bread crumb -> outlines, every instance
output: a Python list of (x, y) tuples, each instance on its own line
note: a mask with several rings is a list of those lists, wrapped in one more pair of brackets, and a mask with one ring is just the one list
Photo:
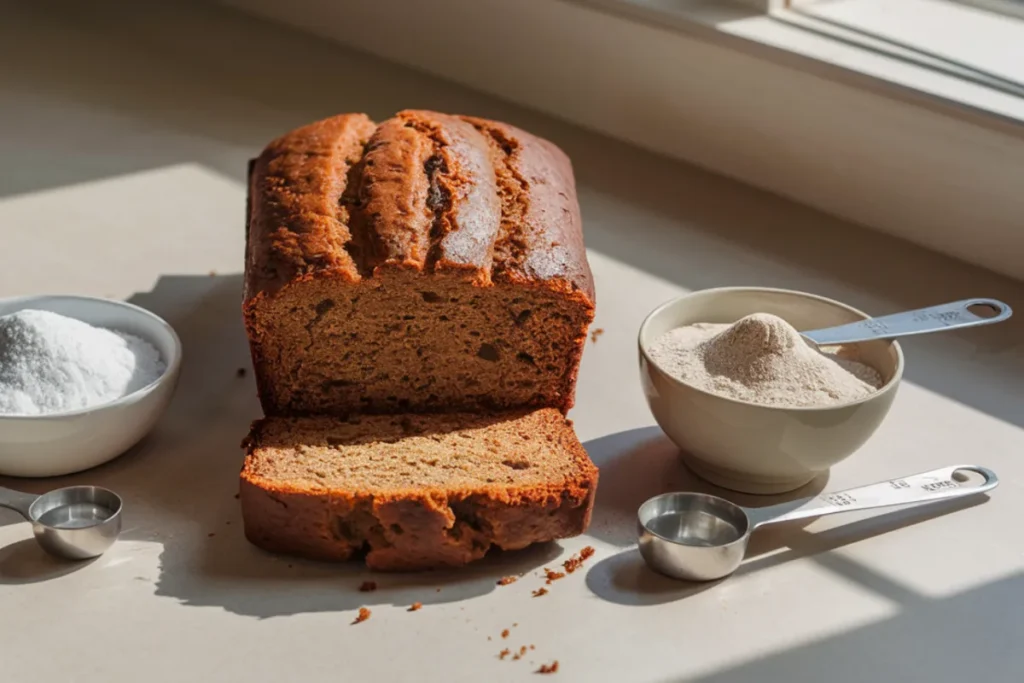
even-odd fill
[(352, 623), (354, 625), (365, 621), (369, 619), (372, 613), (368, 608), (361, 607), (356, 618)]
[(573, 573), (574, 571), (582, 566), (585, 560), (593, 556), (596, 551), (590, 546), (586, 546), (576, 555), (572, 556), (562, 564), (567, 573)]
[(510, 633), (509, 629), (504, 629), (501, 633), (501, 637), (504, 638), (508, 638), (510, 634)]
[(497, 581), (497, 585), (503, 586), (511, 584), (517, 581), (517, 577), (513, 576), (505, 576)]
[(542, 587), (538, 589), (533, 591), (533, 594), (532, 592), (533, 597), (540, 597), (547, 594), (548, 590), (546, 588)]
[(209, 276), (211, 277), (215, 277), (217, 276), (217, 272), (214, 270), (210, 270), (209, 272)]
[(236, 372), (236, 376), (240, 378), (245, 376), (246, 374), (246, 369), (243, 367), (239, 367)]
[(531, 644), (530, 646), (529, 644), (529, 648), (532, 652), (532, 650), (535, 650), (535, 645)]
[(598, 338), (604, 333), (604, 328), (595, 328), (591, 333), (591, 341), (596, 342)]
[(411, 612), (420, 610), (423, 606), (421, 602), (414, 602), (407, 610)]
[(528, 646), (524, 645), (520, 647), (519, 654), (521, 656), (526, 654), (528, 650)]
[(378, 589), (377, 583), (373, 581), (365, 581), (360, 585), (359, 590), (361, 592), (372, 592)]
[(437, 588), (436, 591), (438, 593), (439, 593), (443, 590), (441, 588)]
[(548, 674), (557, 673), (559, 668), (558, 660), (554, 660), (550, 665), (546, 665), (542, 664), (536, 673), (543, 674)]
[(518, 627), (518, 623), (513, 623), (513, 627)]
[(502, 650), (499, 654), (499, 659), (503, 660), (512, 653), (507, 648)]
[(565, 577), (565, 573), (557, 572), (547, 568), (545, 568), (546, 583), (550, 585), (554, 581)]

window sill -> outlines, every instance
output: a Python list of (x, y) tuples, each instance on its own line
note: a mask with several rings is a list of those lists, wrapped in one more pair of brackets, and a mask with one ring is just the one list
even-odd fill
[[(822, 210), (1013, 277), (1024, 279), (1024, 234), (1018, 218), (1024, 214), (1024, 197), (1018, 180), (1024, 158), (1024, 98), (851, 45), (792, 25), (795, 21), (822, 21), (805, 16), (808, 9), (773, 15), (709, 0), (536, 0), (434, 0), (431, 13), (409, 12), (404, 0), (341, 4), (326, 0), (222, 0), (228, 4), (541, 111), (671, 157), (687, 161)], [(849, 2), (875, 2), (884, 0), (840, 0), (829, 10)]]
[[(950, 115), (976, 116), (975, 122), (998, 126), (1001, 118), (1014, 125), (1024, 123), (1024, 17), (1011, 17), (980, 9), (975, 5), (936, 0), (791, 0), (791, 8), (757, 9), (776, 4), (776, 0), (738, 0), (733, 3), (708, 0), (571, 0), (624, 18), (690, 34), (813, 73), (846, 80), (851, 86), (870, 88), (884, 94), (931, 106)], [(938, 50), (937, 46), (950, 45), (950, 49)]]

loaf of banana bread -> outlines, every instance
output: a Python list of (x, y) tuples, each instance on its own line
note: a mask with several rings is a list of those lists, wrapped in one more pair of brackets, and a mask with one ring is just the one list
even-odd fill
[(496, 410), (553, 406), (565, 413), (573, 403), (578, 364), (594, 308), (593, 282), (582, 240), (579, 209), (569, 160), (555, 145), (503, 123), (422, 111), (404, 111), (378, 125), (362, 114), (340, 115), (300, 128), (271, 143), (250, 167), (244, 314), (261, 401), (266, 415), (381, 413)]
[(386, 571), (409, 571), (461, 565), (480, 558), (492, 547), (510, 550), (583, 533), (589, 522), (599, 474), (575, 435), (571, 422), (554, 408), (489, 415), (461, 413), (354, 416), (344, 420), (331, 417), (270, 417), (255, 423), (244, 445), (246, 452), (240, 494), (246, 538), (266, 550), (335, 562), (362, 555), (370, 568)]

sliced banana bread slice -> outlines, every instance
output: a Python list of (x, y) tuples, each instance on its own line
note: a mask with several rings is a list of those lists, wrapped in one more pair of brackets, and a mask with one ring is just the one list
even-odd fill
[(347, 420), (331, 417), (271, 417), (256, 422), (244, 444), (246, 451), (240, 493), (246, 538), (266, 550), (337, 562), (364, 554), (368, 567), (384, 571), (410, 571), (465, 564), (482, 557), (493, 547), (510, 550), (583, 533), (589, 522), (599, 473), (575, 435), (572, 424), (557, 408), (486, 415), (461, 413), (357, 416)]

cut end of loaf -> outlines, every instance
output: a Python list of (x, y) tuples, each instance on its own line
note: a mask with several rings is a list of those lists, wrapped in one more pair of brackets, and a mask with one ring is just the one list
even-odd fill
[(246, 442), (247, 456), (242, 474), (241, 499), (246, 534), (250, 541), (264, 549), (316, 559), (339, 561), (362, 555), (371, 568), (387, 571), (410, 571), (462, 565), (482, 557), (492, 548), (510, 550), (583, 533), (589, 523), (597, 482), (597, 471), (576, 436), (570, 422), (556, 409), (489, 415), (471, 414), (364, 416), (344, 421), (328, 417), (270, 418), (257, 422)]
[(577, 369), (593, 310), (580, 302), (543, 288), (502, 285), (480, 286), (455, 277), (427, 276), (416, 273), (397, 273), (387, 279), (371, 280), (340, 287), (325, 277), (291, 285), (273, 297), (255, 302), (247, 320), (264, 410), (266, 414), (329, 414), (504, 410), (522, 407), (557, 407), (564, 413), (572, 407)]

